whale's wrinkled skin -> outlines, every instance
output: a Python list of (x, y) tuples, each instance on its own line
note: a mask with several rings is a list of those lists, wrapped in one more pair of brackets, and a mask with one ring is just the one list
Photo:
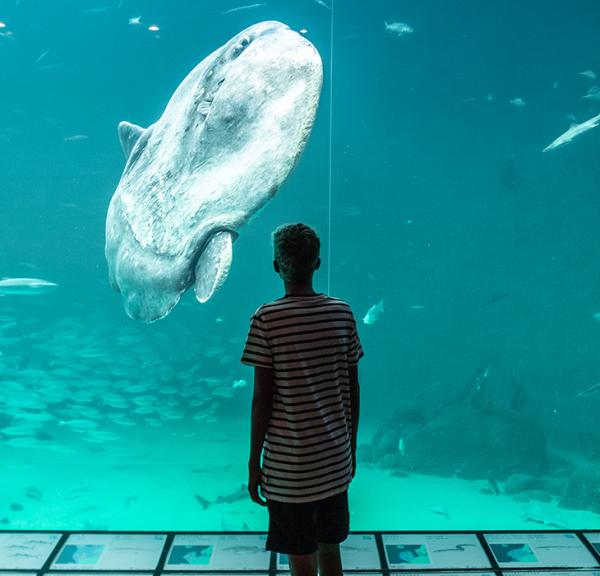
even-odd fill
[(197, 301), (206, 302), (224, 282), (232, 262), (232, 244), (242, 226), (273, 197), (296, 163), (310, 134), (318, 105), (322, 83), (322, 63), (318, 52), (308, 40), (279, 22), (269, 21), (254, 25), (240, 33), (197, 65), (177, 88), (159, 120), (145, 129), (126, 122), (119, 124), (119, 135), (127, 160), (123, 174), (108, 208), (105, 251), (111, 285), (122, 294), (125, 308), (130, 317), (146, 322), (153, 322), (168, 315), (184, 292), (194, 284)]

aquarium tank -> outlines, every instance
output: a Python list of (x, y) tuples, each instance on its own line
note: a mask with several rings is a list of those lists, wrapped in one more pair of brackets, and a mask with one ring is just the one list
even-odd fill
[[(240, 362), (251, 316), (260, 305), (283, 295), (281, 280), (273, 270), (272, 231), (282, 223), (305, 222), (320, 234), (322, 265), (315, 275), (316, 289), (347, 301), (352, 306), (365, 355), (359, 365), (361, 405), (356, 474), (349, 491), (352, 530), (430, 530), (600, 528), (600, 384), (600, 115), (600, 6), (597, 1), (345, 0), (0, 0), (0, 529), (266, 531), (268, 512), (251, 501), (247, 492), (253, 371)], [(306, 114), (304, 142), (248, 122), (258, 98), (271, 98), (255, 84), (264, 61), (257, 58), (231, 82), (209, 81), (189, 125), (158, 133), (157, 123), (189, 72), (247, 28), (271, 21), (287, 25), (300, 46), (312, 45), (322, 61), (322, 80), (308, 79), (301, 90), (314, 90), (297, 114)], [(217, 167), (212, 200), (199, 220), (236, 215), (236, 235), (220, 222), (199, 264), (180, 250), (177, 266), (158, 249), (156, 257), (134, 262), (127, 219), (110, 220), (109, 205), (126, 180), (163, 199), (186, 164), (188, 178)], [(120, 208), (144, 214), (136, 224), (150, 244), (192, 238), (200, 224), (190, 216), (191, 192), (168, 206), (147, 204), (132, 192)], [(220, 113), (229, 129), (213, 132), (207, 150), (182, 149), (196, 122), (207, 122)], [(277, 185), (262, 186), (256, 178), (222, 183), (252, 166), (263, 147), (281, 155), (264, 169)], [(154, 158), (137, 174), (129, 169), (143, 138), (156, 145)], [(180, 295), (172, 291), (202, 263), (209, 279)], [(216, 90), (230, 90), (245, 108), (216, 106)], [(249, 140), (256, 144), (248, 158), (218, 156)], [(153, 279), (153, 296), (139, 301), (138, 277)], [(269, 87), (288, 80), (277, 67), (265, 67)], [(285, 108), (274, 106), (270, 126), (284, 126)], [(108, 246), (115, 234), (122, 250), (118, 259)]]

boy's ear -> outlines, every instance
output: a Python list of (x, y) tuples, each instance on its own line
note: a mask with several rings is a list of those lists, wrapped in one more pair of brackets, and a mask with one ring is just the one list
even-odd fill
[(273, 265), (275, 272), (279, 274), (280, 272), (280, 268), (278, 263), (275, 259), (273, 262)]
[(314, 270), (320, 269), (319, 268), (321, 264), (321, 260), (322, 259), (318, 258), (314, 266)]

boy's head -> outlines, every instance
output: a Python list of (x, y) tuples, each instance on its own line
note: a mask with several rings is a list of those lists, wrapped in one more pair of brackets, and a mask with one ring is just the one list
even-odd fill
[(310, 280), (314, 272), (320, 265), (320, 239), (315, 231), (304, 223), (280, 225), (272, 234), (274, 250), (274, 267), (284, 280), (293, 283), (303, 283)]

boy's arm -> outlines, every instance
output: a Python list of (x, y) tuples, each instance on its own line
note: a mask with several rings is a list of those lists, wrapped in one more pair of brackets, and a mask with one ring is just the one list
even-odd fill
[(352, 436), (351, 443), (353, 456), (356, 451), (360, 409), (360, 393), (358, 375), (358, 364), (352, 364), (348, 366), (349, 371), (350, 391), (351, 407), (352, 429)]
[(252, 402), (251, 437), (249, 468), (255, 468), (260, 467), (260, 459), (268, 424), (272, 411), (272, 398), (273, 370), (270, 368), (255, 366), (254, 379), (254, 390)]

